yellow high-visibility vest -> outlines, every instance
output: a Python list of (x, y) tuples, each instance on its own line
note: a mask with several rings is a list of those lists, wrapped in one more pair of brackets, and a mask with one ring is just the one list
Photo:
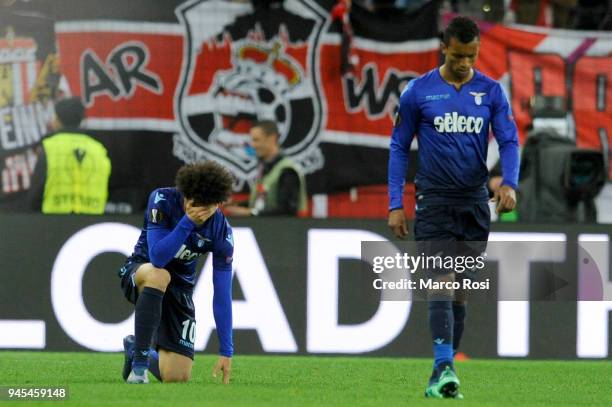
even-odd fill
[(69, 213), (84, 214), (103, 214), (108, 197), (108, 183), (111, 171), (111, 163), (108, 157), (107, 151), (103, 145), (88, 135), (76, 133), (59, 133), (43, 140), (47, 163), (47, 169), (42, 208), (42, 212), (46, 214), (65, 214)]
[[(284, 157), (277, 163), (273, 167), (270, 172), (257, 181), (256, 185), (252, 188), (249, 199), (249, 207), (261, 210), (275, 210), (278, 206), (278, 189), (281, 173), (288, 168), (293, 170), (297, 173), (299, 180), (299, 192), (298, 199), (297, 216), (303, 216), (307, 210), (308, 206), (307, 198), (306, 183), (302, 173), (289, 157)], [(263, 200), (263, 207), (258, 207), (258, 200)]]

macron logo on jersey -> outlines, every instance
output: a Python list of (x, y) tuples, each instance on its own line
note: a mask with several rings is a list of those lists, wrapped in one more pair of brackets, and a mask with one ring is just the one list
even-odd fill
[(154, 203), (157, 204), (161, 201), (166, 199), (162, 193), (157, 192), (154, 198)]
[(457, 111), (451, 113), (445, 113), (444, 117), (440, 116), (436, 116), (434, 119), (434, 126), (439, 133), (445, 132), (450, 133), (480, 133), (484, 124), (483, 118), (479, 117), (458, 115)]

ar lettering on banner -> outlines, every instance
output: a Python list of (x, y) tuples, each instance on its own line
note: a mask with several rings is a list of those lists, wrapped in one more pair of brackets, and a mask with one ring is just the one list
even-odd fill
[(81, 86), (87, 107), (93, 106), (95, 96), (105, 94), (115, 100), (122, 98), (129, 99), (133, 96), (137, 87), (142, 87), (156, 94), (163, 94), (163, 85), (159, 76), (147, 69), (150, 58), (150, 52), (144, 43), (136, 41), (129, 41), (118, 46), (109, 54), (105, 65), (93, 51), (89, 49), (84, 52), (81, 58)]

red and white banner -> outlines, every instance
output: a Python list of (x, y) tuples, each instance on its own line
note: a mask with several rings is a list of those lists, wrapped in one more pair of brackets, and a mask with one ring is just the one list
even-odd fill
[[(212, 0), (196, 0), (183, 3), (175, 10), (180, 24), (115, 21), (82, 21), (60, 22), (56, 27), (62, 70), (73, 94), (82, 95), (88, 109), (88, 128), (118, 130), (143, 129), (175, 133), (173, 154), (184, 161), (213, 158), (224, 163), (244, 182), (256, 176), (257, 161), (247, 150), (249, 128), (255, 120), (272, 119), (279, 124), (282, 150), (301, 164), (306, 173), (329, 169), (328, 160), (344, 160), (340, 157), (326, 157), (319, 147), (322, 143), (386, 149), (391, 128), (391, 117), (402, 89), (409, 80), (437, 65), (439, 40), (432, 38), (392, 43), (356, 36), (351, 50), (354, 70), (345, 76), (340, 73), (340, 35), (334, 28), (328, 12), (311, 0), (287, 0), (281, 9), (252, 10), (251, 5)], [(358, 183), (358, 174), (363, 168), (345, 184)], [(375, 162), (373, 166), (387, 167), (384, 162)], [(414, 21), (424, 25), (436, 22)]]
[[(385, 184), (391, 119), (402, 89), (409, 80), (439, 65), (437, 30), (438, 2), (430, 1), (421, 9), (396, 21), (377, 22), (370, 13), (354, 5), (351, 15), (353, 34), (349, 58), (354, 68), (343, 75), (340, 66), (343, 61), (341, 27), (318, 0), (285, 0), (282, 8), (252, 8), (251, 4), (218, 0), (188, 0), (175, 7), (161, 1), (147, 10), (132, 10), (128, 21), (119, 1), (108, 1), (108, 8), (116, 8), (117, 19), (101, 20), (85, 8), (71, 14), (71, 20), (55, 22), (55, 36), (59, 58), (45, 59), (43, 49), (53, 50), (50, 30), (23, 36), (13, 18), (0, 42), (0, 50), (6, 54), (11, 37), (35, 38), (38, 46), (37, 64), (10, 65), (12, 76), (0, 84), (16, 91), (0, 119), (3, 154), (18, 144), (23, 148), (38, 143), (52, 112), (49, 101), (59, 94), (58, 83), (65, 84), (66, 92), (81, 96), (87, 107), (86, 127), (97, 133), (108, 148), (113, 164), (110, 197), (114, 200), (115, 188), (127, 196), (140, 187), (137, 203), (149, 192), (144, 189), (172, 182), (172, 176), (181, 162), (199, 159), (215, 159), (227, 165), (239, 179), (238, 190), (256, 176), (256, 159), (247, 147), (249, 126), (256, 120), (273, 119), (279, 124), (282, 150), (297, 161), (308, 175), (309, 193), (322, 193), (345, 190), (355, 185)], [(530, 122), (529, 99), (535, 95), (567, 97), (578, 146), (608, 151), (612, 135), (612, 34), (543, 29), (523, 26), (483, 25), (480, 55), (477, 68), (506, 85), (523, 142)], [(26, 191), (35, 155), (18, 161), (7, 157), (2, 174), (3, 192)], [(47, 102), (35, 108), (21, 108), (34, 100), (32, 91), (19, 93), (19, 89), (42, 89), (37, 98)], [(38, 113), (29, 130), (20, 125), (20, 112)], [(121, 160), (126, 152), (135, 150), (128, 160)], [(52, 69), (59, 59), (61, 74)], [(52, 72), (44, 82), (41, 74)], [(155, 157), (141, 162), (140, 157)]]
[(47, 132), (53, 116), (53, 102), (61, 93), (60, 88), (59, 65), (54, 42), (53, 20), (46, 19), (35, 13), (22, 13), (15, 7), (5, 6), (0, 12), (0, 209), (17, 210), (27, 209), (28, 191), (32, 182), (32, 177), (38, 158), (36, 147)]
[(512, 105), (522, 142), (526, 135), (526, 131), (532, 120), (529, 113), (529, 99), (536, 95), (565, 97), (570, 108), (570, 120), (575, 123), (576, 144), (580, 147), (600, 149), (609, 154), (609, 147), (612, 143), (612, 33), (545, 29), (525, 26), (484, 25), (483, 29), (482, 42), (477, 67), (487, 74), (505, 84), (511, 97)]

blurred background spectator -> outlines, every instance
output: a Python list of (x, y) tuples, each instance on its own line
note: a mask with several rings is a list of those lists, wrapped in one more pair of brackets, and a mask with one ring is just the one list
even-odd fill
[(31, 191), (33, 209), (48, 214), (103, 214), (108, 197), (108, 185), (111, 169), (111, 164), (105, 147), (92, 137), (84, 133), (79, 127), (85, 116), (85, 109), (80, 99), (74, 97), (58, 101), (55, 105), (55, 117), (51, 127), (55, 132), (43, 140), (41, 153), (35, 169)]
[(304, 216), (307, 207), (307, 196), (305, 180), (301, 170), (291, 159), (283, 154), (279, 142), (279, 131), (275, 122), (268, 120), (264, 120), (255, 123), (250, 130), (251, 140), (251, 150), (257, 157), (259, 161), (259, 173), (255, 184), (250, 191), (250, 195), (248, 201), (227, 204), (224, 208), (225, 213), (234, 216)]

